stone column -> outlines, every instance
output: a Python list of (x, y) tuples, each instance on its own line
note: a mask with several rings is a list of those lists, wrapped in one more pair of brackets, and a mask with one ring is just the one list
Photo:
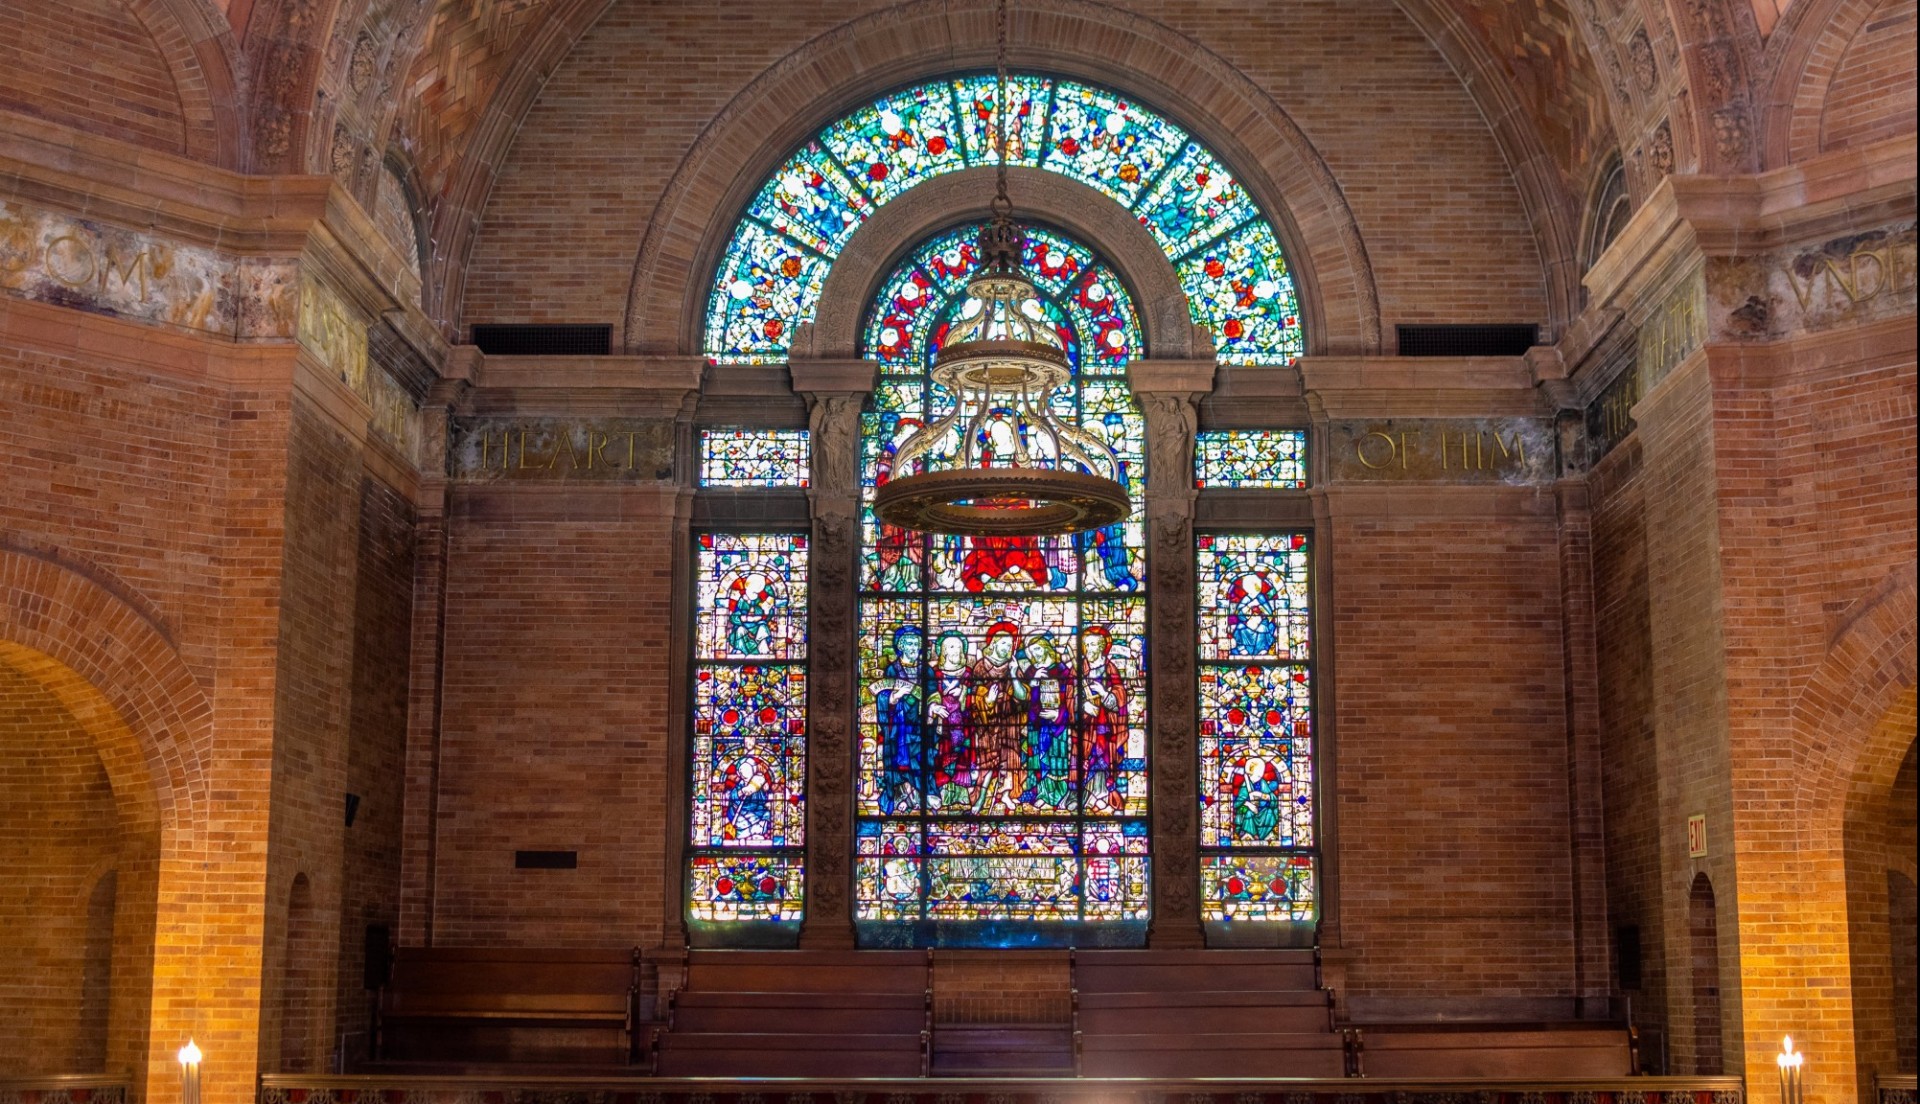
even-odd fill
[[(448, 557), (447, 513), (449, 504), (448, 449), (453, 413), (471, 386), (466, 378), (439, 379), (431, 388), (420, 408), (420, 480), (415, 531), (415, 557), (403, 814), (401, 898), (397, 942), (408, 946), (432, 946), (445, 609)], [(454, 365), (454, 371), (470, 372), (468, 365)]]
[(850, 899), (851, 879), (856, 664), (854, 619), (857, 585), (856, 559), (859, 529), (858, 457), (861, 409), (874, 384), (876, 365), (869, 360), (796, 362), (791, 367), (794, 388), (808, 400), (811, 443), (810, 507), (812, 539), (809, 562), (810, 598), (806, 870), (806, 904), (800, 944), (807, 949), (851, 948), (855, 943)]
[(1193, 483), (1193, 451), (1199, 399), (1213, 388), (1215, 361), (1138, 361), (1129, 369), (1130, 384), (1144, 414), (1147, 440), (1146, 536), (1149, 573), (1147, 630), (1149, 652), (1152, 885), (1153, 913), (1148, 942), (1155, 949), (1203, 946), (1198, 897), (1196, 744), (1195, 723), (1197, 626), (1193, 534), (1196, 493)]

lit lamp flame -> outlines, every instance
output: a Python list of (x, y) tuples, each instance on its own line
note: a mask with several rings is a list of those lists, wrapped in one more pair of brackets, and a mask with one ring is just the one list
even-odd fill
[(1782, 1104), (1803, 1104), (1803, 1083), (1802, 1078), (1804, 1053), (1794, 1051), (1792, 1038), (1789, 1034), (1783, 1038), (1782, 1050), (1776, 1057), (1780, 1083)]
[(177, 1053), (177, 1058), (182, 1067), (182, 1104), (200, 1104), (200, 1066), (203, 1056), (202, 1051), (191, 1038)]

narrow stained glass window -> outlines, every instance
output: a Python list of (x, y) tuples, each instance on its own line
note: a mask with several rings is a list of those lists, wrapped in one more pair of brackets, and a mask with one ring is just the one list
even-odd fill
[(1142, 419), (1123, 376), (1142, 339), (1131, 298), (1109, 265), (1083, 245), (1045, 227), (1030, 230), (1026, 261), (1045, 317), (1061, 336), (1075, 374), (1049, 401), (1062, 418), (1100, 436), (1117, 453), (1136, 506), (1132, 517), (1105, 529), (1061, 539), (932, 537), (878, 524), (870, 508), (874, 490), (895, 475), (890, 458), (898, 442), (954, 401), (927, 373), (953, 319), (969, 306), (965, 285), (977, 266), (974, 225), (937, 235), (910, 253), (883, 282), (865, 330), (865, 352), (882, 363), (882, 379), (864, 415), (861, 459), (864, 501), (859, 644), (859, 754), (856, 787), (856, 918), (865, 944), (898, 945), (1137, 941), (1148, 914), (1144, 546), (1139, 505), (1145, 470)]
[[(1253, 197), (1214, 152), (1174, 122), (1121, 93), (1068, 80), (1021, 73), (1009, 79), (1008, 161), (1073, 179), (1120, 205), (1149, 231), (1177, 272), (1195, 321), (1211, 330), (1222, 362), (1246, 365), (1285, 365), (1304, 352), (1296, 293), (1278, 239)], [(877, 209), (936, 176), (996, 164), (997, 103), (993, 76), (972, 75), (923, 83), (888, 95), (832, 123), (791, 155), (764, 181), (736, 228), (710, 286), (704, 351), (715, 363), (777, 363), (786, 360), (796, 326), (812, 320), (828, 269), (855, 232)], [(914, 273), (900, 273), (907, 282), (888, 290), (907, 336), (897, 353), (912, 363), (937, 318), (915, 300)], [(1098, 350), (1111, 332), (1091, 332), (1075, 318), (1079, 338)], [(1056, 306), (1069, 312), (1071, 299), (1060, 298)]]
[(797, 922), (802, 918), (805, 809), (807, 650), (807, 536), (789, 533), (701, 533), (695, 551), (695, 649), (693, 663), (688, 900), (689, 918), (696, 922)]
[(702, 430), (700, 448), (700, 485), (707, 487), (807, 487), (809, 483), (809, 434), (806, 430), (726, 429)]
[(1296, 489), (1307, 487), (1306, 450), (1306, 431), (1302, 430), (1203, 431), (1197, 435), (1195, 454), (1195, 486), (1201, 488), (1268, 488)]
[(1196, 539), (1199, 612), (1199, 715), (1201, 890), (1203, 919), (1213, 922), (1313, 922), (1317, 910), (1310, 604), (1310, 541), (1304, 532), (1257, 535), (1201, 534)]

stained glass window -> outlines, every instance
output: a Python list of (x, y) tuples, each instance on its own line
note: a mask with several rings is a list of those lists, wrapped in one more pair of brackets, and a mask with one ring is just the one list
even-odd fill
[(689, 918), (697, 922), (797, 922), (802, 918), (805, 810), (807, 650), (807, 536), (793, 533), (715, 533), (699, 534), (694, 561), (696, 626), (693, 664), (688, 893)]
[(1199, 625), (1199, 712), (1201, 889), (1203, 919), (1214, 922), (1313, 922), (1317, 908), (1310, 599), (1310, 540), (1305, 532), (1256, 535), (1202, 534), (1196, 537)]
[(1294, 489), (1307, 487), (1306, 434), (1304, 430), (1203, 431), (1197, 435), (1195, 453), (1195, 486), (1201, 488), (1271, 488)]
[[(1009, 162), (1066, 175), (1108, 196), (1138, 218), (1161, 246), (1188, 296), (1193, 320), (1213, 331), (1220, 361), (1231, 364), (1284, 366), (1304, 351), (1297, 297), (1278, 239), (1256, 203), (1217, 155), (1176, 124), (1147, 107), (1108, 89), (1035, 75), (1017, 75), (1010, 79)], [(778, 363), (786, 360), (795, 325), (811, 320), (828, 270), (854, 232), (880, 207), (934, 176), (997, 162), (993, 139), (998, 111), (992, 76), (971, 76), (925, 83), (884, 97), (838, 120), (793, 154), (763, 183), (735, 230), (711, 287), (704, 351), (715, 363)], [(889, 288), (905, 335), (922, 342), (942, 318), (916, 299), (911, 273), (901, 273), (910, 282)], [(898, 356), (911, 365), (925, 348), (904, 337)], [(1095, 349), (1105, 337), (1074, 320), (1077, 336)], [(1062, 297), (1056, 305), (1068, 313), (1073, 300)]]
[(728, 428), (702, 431), (700, 446), (700, 486), (709, 487), (808, 487), (810, 449), (808, 432), (804, 430), (780, 430)]
[(1026, 259), (1046, 315), (1065, 341), (1075, 375), (1050, 400), (1060, 416), (1099, 435), (1119, 455), (1136, 508), (1127, 521), (1070, 539), (931, 537), (878, 524), (869, 508), (875, 488), (894, 476), (890, 458), (897, 443), (953, 402), (926, 374), (954, 316), (969, 307), (964, 286), (978, 263), (972, 243), (979, 227), (964, 225), (913, 249), (882, 284), (864, 332), (866, 353), (882, 362), (882, 379), (863, 417), (862, 472), (865, 502), (861, 571), (855, 917), (868, 944), (1011, 943), (1132, 938), (1148, 917), (1147, 769), (1143, 534), (1139, 506), (1144, 476), (1143, 423), (1123, 376), (1140, 343), (1137, 316), (1126, 289), (1101, 257), (1062, 234), (1041, 228), (1030, 232)]

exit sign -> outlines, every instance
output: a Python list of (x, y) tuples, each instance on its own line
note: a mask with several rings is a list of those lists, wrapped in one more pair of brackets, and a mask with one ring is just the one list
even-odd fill
[(1687, 817), (1687, 837), (1688, 855), (1692, 858), (1699, 858), (1707, 856), (1707, 841), (1706, 818), (1704, 814), (1698, 814)]

